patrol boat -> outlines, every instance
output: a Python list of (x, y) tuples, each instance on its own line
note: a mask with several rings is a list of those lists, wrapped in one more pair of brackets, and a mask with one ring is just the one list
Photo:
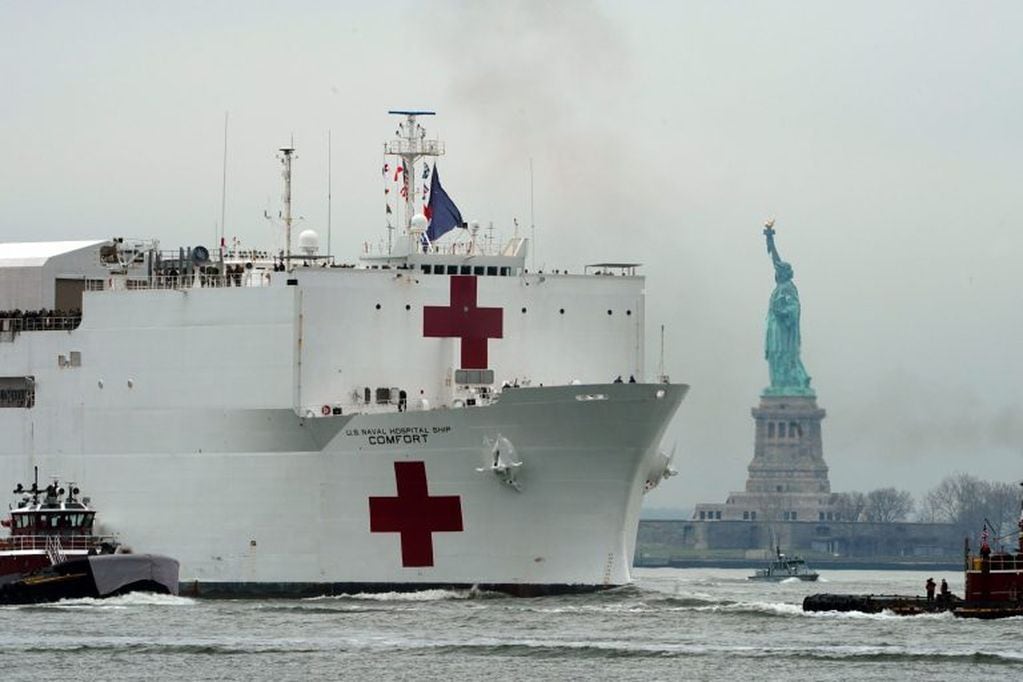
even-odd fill
[[(21, 477), (35, 465), (95, 483), (94, 495), (103, 501), (105, 523), (134, 547), (159, 547), (179, 560), (183, 593), (204, 596), (303, 596), (329, 593), (479, 586), (523, 595), (597, 589), (629, 583), (642, 496), (674, 471), (659, 444), (688, 387), (646, 372), (644, 281), (636, 263), (606, 262), (573, 270), (527, 269), (528, 238), (506, 225), (506, 239), (466, 221), (441, 184), (435, 160), (446, 150), (420, 124), (431, 112), (402, 111), (396, 137), (384, 144), (383, 195), (392, 229), (379, 244), (364, 243), (357, 258), (341, 259), (323, 251), (313, 229), (301, 232), (293, 249), (291, 187), (294, 148), (279, 150), (285, 183), (281, 249), (250, 249), (224, 237), (217, 246), (163, 248), (157, 240), (124, 238), (0, 245), (0, 430), (0, 480)], [(613, 383), (614, 376), (634, 376), (637, 383)]]
[(756, 570), (755, 575), (748, 576), (748, 580), (763, 581), (772, 581), (776, 582), (793, 578), (803, 581), (817, 581), (820, 575), (808, 566), (803, 558), (796, 556), (787, 556), (781, 552), (780, 547), (776, 547), (776, 558), (766, 568)]

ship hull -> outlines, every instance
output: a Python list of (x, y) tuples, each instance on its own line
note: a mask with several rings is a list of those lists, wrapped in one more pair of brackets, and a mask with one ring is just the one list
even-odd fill
[[(84, 410), (80, 413), (82, 450), (69, 454), (38, 453), (34, 458), (3, 457), (3, 477), (13, 481), (32, 463), (51, 471), (68, 471), (85, 482), (101, 509), (100, 521), (127, 545), (167, 553), (180, 561), (182, 593), (206, 596), (306, 596), (329, 593), (475, 587), (525, 595), (591, 590), (628, 583), (643, 488), (658, 464), (657, 445), (686, 391), (685, 386), (661, 384), (612, 384), (510, 389), (486, 406), (303, 418), (288, 410)], [(510, 445), (521, 464), (509, 476), (493, 468), (494, 444)], [(129, 421), (121, 439), (110, 436)]]

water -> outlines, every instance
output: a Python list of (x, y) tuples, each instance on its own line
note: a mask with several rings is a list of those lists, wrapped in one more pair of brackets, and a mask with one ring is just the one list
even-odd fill
[[(402, 679), (478, 680), (593, 679), (633, 680), (730, 679), (742, 674), (760, 679), (839, 680), (961, 680), (993, 675), (1005, 680), (1023, 677), (1023, 644), (1019, 635), (1023, 619), (969, 621), (942, 614), (905, 617), (853, 614), (804, 614), (799, 607), (804, 596), (818, 591), (921, 594), (928, 573), (825, 570), (820, 583), (752, 583), (744, 580), (748, 571), (699, 569), (637, 569), (636, 585), (598, 594), (530, 599), (448, 591), (324, 598), (298, 601), (206, 601), (155, 595), (133, 595), (104, 601), (80, 600), (40, 606), (0, 607), (0, 668), (4, 681), (51, 679), (101, 680)], [(935, 573), (936, 580), (946, 576), (953, 592), (962, 593), (962, 577)]]

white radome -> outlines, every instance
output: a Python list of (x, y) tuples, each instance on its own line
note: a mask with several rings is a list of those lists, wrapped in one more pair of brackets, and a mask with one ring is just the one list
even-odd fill
[(298, 239), (299, 248), (305, 255), (315, 255), (319, 249), (319, 237), (317, 232), (311, 229), (307, 229), (300, 232)]
[(425, 215), (420, 213), (413, 216), (411, 219), (410, 231), (414, 234), (421, 234), (427, 230), (429, 222)]

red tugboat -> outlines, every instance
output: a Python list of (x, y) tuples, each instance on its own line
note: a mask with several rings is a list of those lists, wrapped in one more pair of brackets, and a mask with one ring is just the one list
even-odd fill
[(1019, 536), (1015, 552), (1001, 551), (993, 554), (988, 541), (989, 534), (986, 522), (983, 528), (979, 555), (971, 555), (967, 539), (965, 555), (965, 596), (961, 599), (948, 592), (934, 599), (932, 586), (930, 596), (817, 594), (806, 597), (803, 603), (803, 611), (854, 611), (870, 613), (889, 611), (897, 615), (914, 615), (927, 612), (950, 611), (957, 617), (987, 619), (1023, 616), (1023, 500), (1018, 525)]
[(965, 574), (965, 600), (955, 608), (955, 616), (988, 619), (1023, 615), (1023, 503), (1021, 503), (1021, 515), (1018, 524), (1019, 535), (1016, 553), (1006, 552), (993, 553), (988, 543), (988, 532), (986, 524), (982, 533), (979, 556), (971, 556), (967, 549), (967, 564)]
[(89, 497), (79, 497), (80, 490), (71, 483), (66, 491), (56, 480), (47, 487), (39, 489), (37, 468), (32, 488), (27, 489), (20, 484), (12, 491), (22, 497), (0, 524), (10, 530), (10, 535), (0, 539), (0, 604), (36, 603), (86, 597), (100, 598), (137, 591), (178, 594), (178, 561), (165, 556), (145, 554), (136, 555), (123, 550), (113, 535), (95, 535), (93, 529), (96, 511), (89, 506)]

